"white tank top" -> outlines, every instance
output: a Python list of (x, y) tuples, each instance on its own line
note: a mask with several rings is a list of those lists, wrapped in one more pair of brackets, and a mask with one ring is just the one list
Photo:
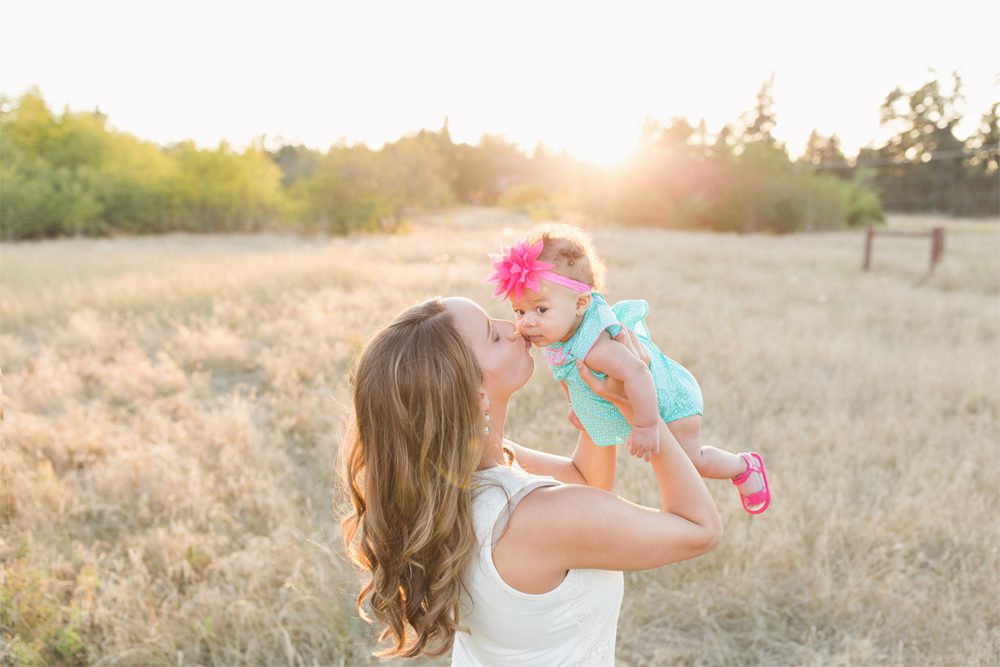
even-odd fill
[(505, 665), (614, 665), (616, 629), (623, 592), (623, 572), (573, 568), (555, 589), (541, 594), (529, 594), (514, 589), (501, 578), (492, 558), (492, 547), (501, 536), (511, 513), (523, 497), (536, 488), (561, 484), (551, 476), (540, 476), (527, 473), (515, 461), (511, 467), (498, 466), (478, 471), (473, 476), (473, 518), (480, 549), (463, 578), (470, 595), (463, 595), (461, 625), (467, 626), (468, 632), (457, 631), (452, 654), (452, 666)]

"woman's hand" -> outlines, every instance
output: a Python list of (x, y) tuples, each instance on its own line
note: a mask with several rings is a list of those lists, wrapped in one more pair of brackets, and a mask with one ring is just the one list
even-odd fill
[[(614, 378), (608, 377), (603, 381), (594, 376), (589, 367), (582, 361), (577, 361), (581, 377), (588, 386), (600, 396), (615, 405), (627, 420), (632, 421), (633, 417), (630, 403), (624, 389), (624, 382)], [(642, 360), (644, 364), (649, 365), (650, 361), (649, 354), (635, 333), (623, 325), (621, 330), (614, 340), (626, 346), (632, 354)]]
[(565, 381), (561, 381), (561, 385), (567, 400), (568, 408), (568, 419), (575, 428), (581, 431), (585, 431), (585, 428), (580, 421), (572, 407), (572, 405), (569, 394), (568, 387)]

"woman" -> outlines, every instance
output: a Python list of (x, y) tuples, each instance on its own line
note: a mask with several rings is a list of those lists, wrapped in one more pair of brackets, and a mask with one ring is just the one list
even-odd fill
[[(359, 613), (369, 621), (362, 607), (366, 602), (382, 628), (379, 639), (393, 642), (380, 656), (440, 655), (453, 646), (452, 664), (613, 664), (615, 634), (622, 593), (622, 571), (647, 569), (698, 556), (717, 546), (722, 527), (713, 500), (693, 466), (661, 420), (659, 426), (662, 448), (650, 459), (661, 496), (662, 510), (639, 506), (609, 493), (614, 479), (616, 448), (596, 448), (582, 432), (572, 459), (543, 453), (502, 439), (508, 400), (530, 377), (534, 366), (527, 342), (516, 333), (513, 322), (490, 318), (482, 308), (465, 298), (433, 299), (408, 309), (374, 337), (360, 357), (353, 376), (355, 422), (344, 448), (343, 477), (353, 511), (343, 521), (345, 543), (364, 580), (358, 599)], [(620, 386), (606, 386), (585, 372), (594, 389), (631, 416)], [(643, 348), (624, 332), (618, 338), (634, 352)]]

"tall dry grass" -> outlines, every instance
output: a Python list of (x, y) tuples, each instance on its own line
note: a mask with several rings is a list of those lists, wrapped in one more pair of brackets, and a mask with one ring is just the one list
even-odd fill
[[(348, 368), (366, 338), (401, 309), (434, 294), (470, 295), (499, 317), (507, 314), (480, 282), (488, 268), (485, 254), (527, 227), (522, 219), (475, 211), (426, 219), (404, 236), (314, 240), (269, 236), (62, 241), (2, 247), (2, 335), (4, 435), (0, 474), (2, 662), (33, 664), (367, 664), (373, 643), (352, 609), (358, 580), (344, 561), (331, 501), (333, 465), (346, 415)], [(996, 664), (1000, 656), (998, 521), (1000, 398), (1000, 232), (992, 224), (954, 230), (939, 270), (922, 282), (930, 244), (909, 239), (876, 239), (873, 271), (862, 274), (860, 233), (775, 237), (600, 229), (594, 236), (609, 265), (610, 299), (645, 298), (651, 303), (650, 328), (661, 347), (696, 373), (706, 395), (705, 440), (733, 450), (758, 449), (766, 456), (775, 500), (766, 515), (749, 518), (728, 483), (711, 482), (727, 531), (721, 548), (696, 561), (628, 575), (616, 651), (621, 665), (941, 665)], [(575, 441), (557, 389), (538, 360), (536, 375), (513, 403), (508, 435), (528, 446), (569, 454)], [(616, 491), (633, 500), (654, 504), (656, 490), (645, 466), (623, 455)]]

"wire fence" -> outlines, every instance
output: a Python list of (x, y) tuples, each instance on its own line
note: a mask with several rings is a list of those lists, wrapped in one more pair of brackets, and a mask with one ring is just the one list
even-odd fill
[(902, 165), (917, 165), (942, 160), (970, 157), (978, 157), (996, 155), (1000, 155), (1000, 143), (973, 148), (950, 149), (929, 154), (924, 154), (912, 159), (905, 159), (901, 160), (897, 157), (872, 160), (856, 160), (852, 162), (845, 158), (844, 162), (807, 162), (806, 164), (815, 168), (824, 170), (833, 169), (851, 169), (863, 167), (891, 166)]

